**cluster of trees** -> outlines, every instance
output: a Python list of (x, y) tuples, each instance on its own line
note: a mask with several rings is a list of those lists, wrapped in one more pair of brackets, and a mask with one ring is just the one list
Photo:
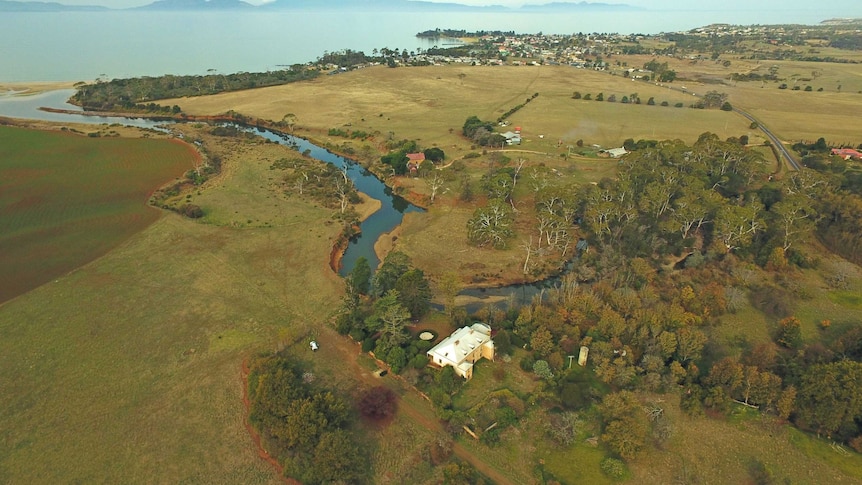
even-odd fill
[(661, 142), (654, 147), (638, 151), (623, 161), (618, 179), (587, 187), (581, 192), (582, 227), (588, 230), (595, 241), (617, 247), (629, 256), (647, 257), (654, 254), (670, 254), (688, 247), (720, 254), (730, 252), (756, 256), (761, 263), (772, 257), (775, 247), (787, 252), (795, 239), (810, 231), (815, 210), (813, 206), (826, 182), (812, 174), (794, 173), (782, 182), (764, 183), (769, 165), (758, 153), (748, 150), (736, 140), (720, 141), (716, 135), (706, 133), (690, 148), (679, 142)]
[(355, 214), (350, 209), (352, 205), (361, 202), (358, 193), (344, 169), (340, 169), (331, 164), (323, 163), (307, 157), (295, 157), (293, 158), (283, 158), (276, 161), (270, 166), (270, 170), (281, 170), (285, 172), (282, 178), (286, 193), (311, 198), (325, 207), (337, 209), (341, 218), (351, 222), (355, 219)]
[(677, 73), (673, 70), (669, 68), (667, 62), (660, 63), (655, 59), (654, 59), (644, 64), (643, 68), (654, 73), (654, 79), (660, 82), (672, 82), (677, 78)]
[[(735, 138), (724, 140), (706, 132), (692, 146), (678, 141), (631, 141), (636, 151), (621, 162), (618, 178), (583, 187), (549, 175), (544, 167), (509, 166), (509, 160), (497, 160), (480, 180), (489, 205), (478, 208), (466, 229), (474, 244), (494, 246), (513, 237), (513, 192), (521, 177), (535, 205), (535, 234), (527, 250), (569, 253), (577, 234), (587, 238), (598, 251), (582, 254), (558, 286), (521, 308), (485, 309), (480, 319), (494, 325), (496, 350), (502, 359), (516, 348), (529, 350), (519, 363), (540, 382), (530, 398), (563, 408), (552, 438), (570, 443), (578, 424), (577, 412), (595, 405), (602, 422), (601, 440), (613, 454), (628, 461), (651, 443), (660, 443), (673, 433), (660, 406), (641, 402), (633, 391), (679, 392), (683, 409), (691, 413), (730, 411), (734, 401), (793, 422), (798, 426), (862, 447), (862, 393), (849, 383), (862, 376), (862, 333), (855, 325), (831, 330), (828, 342), (804, 342), (799, 320), (793, 317), (792, 267), (816, 264), (816, 259), (803, 254), (801, 241), (822, 227), (847, 236), (846, 247), (862, 251), (849, 235), (862, 232), (862, 197), (837, 191), (836, 179), (809, 170), (790, 173), (782, 181), (768, 178), (770, 164)], [(485, 429), (487, 415), (506, 424), (518, 421), (521, 400), (499, 397), (492, 407), (477, 413), (452, 406), (461, 381), (451, 368), (429, 369), (424, 354), (428, 345), (406, 338), (405, 323), (427, 311), (430, 294), (425, 278), (401, 253), (392, 253), (372, 280), (367, 263), (359, 262), (348, 278), (344, 309), (338, 320), (338, 331), (350, 334), (428, 395), (453, 433), (466, 424), (479, 432), (482, 440), (493, 446), (500, 433)], [(722, 316), (746, 305), (748, 300), (774, 320), (773, 340), (748, 346), (739, 354), (710, 339)], [(588, 346), (591, 372), (570, 364), (582, 344)], [(754, 276), (768, 272), (785, 277)], [(464, 316), (452, 314), (457, 326)]]
[(714, 90), (711, 90), (699, 98), (698, 102), (693, 105), (693, 107), (702, 109), (719, 108), (724, 111), (731, 111), (732, 107), (728, 101), (728, 95)]
[(317, 59), (317, 64), (332, 64), (340, 66), (353, 66), (369, 62), (375, 59), (368, 56), (362, 51), (357, 51), (350, 49), (343, 50), (332, 52), (326, 52)]
[(184, 76), (166, 75), (158, 77), (146, 77), (100, 81), (90, 84), (79, 83), (75, 86), (77, 90), (71, 99), (73, 103), (86, 109), (107, 111), (119, 109), (132, 109), (135, 105), (159, 99), (217, 94), (221, 92), (242, 90), (260, 87), (280, 85), (313, 78), (318, 75), (318, 71), (308, 69), (300, 64), (287, 69), (259, 73), (209, 74), (202, 76), (188, 75)]
[(474, 115), (467, 118), (462, 128), (462, 134), (469, 139), (478, 145), (483, 146), (502, 146), (506, 141), (503, 136), (494, 132), (495, 126), (493, 122), (480, 120), (477, 116)]
[(509, 166), (510, 159), (499, 153), (495, 153), (490, 158), (490, 169), (481, 179), (481, 186), (487, 197), (487, 204), (476, 209), (467, 224), (467, 237), (470, 244), (479, 247), (491, 247), (497, 249), (503, 249), (507, 247), (510, 239), (514, 236), (515, 211), (513, 198), (515, 189), (525, 164), (524, 159), (519, 159), (516, 166)]
[(858, 35), (850, 34), (835, 34), (831, 36), (829, 40), (830, 46), (839, 49), (858, 50), (862, 50), (862, 39), (860, 39)]
[[(409, 159), (407, 154), (420, 152), (416, 141), (410, 140), (402, 140), (400, 141), (394, 141), (389, 143), (390, 152), (380, 158), (380, 162), (384, 165), (391, 167), (392, 173), (396, 175), (403, 175), (407, 173)], [(418, 171), (423, 174), (428, 172), (434, 168), (434, 164), (445, 160), (445, 152), (441, 149), (437, 147), (433, 147), (422, 150), (426, 160), (419, 166)]]
[(359, 438), (350, 429), (350, 408), (344, 400), (330, 391), (313, 384), (310, 374), (299, 367), (295, 360), (281, 354), (257, 357), (251, 361), (248, 382), (250, 409), (249, 420), (269, 446), (272, 455), (279, 457), (286, 473), (307, 484), (363, 482), (368, 479), (369, 473), (367, 456)]
[(831, 146), (822, 137), (812, 143), (797, 142), (792, 148), (802, 156), (802, 164), (812, 171), (799, 183), (816, 189), (818, 196), (814, 201), (813, 213), (816, 214), (816, 227), (818, 237), (830, 250), (853, 262), (862, 263), (862, 241), (858, 236), (862, 228), (862, 171), (854, 167), (854, 162), (848, 162), (837, 156), (831, 156)]
[(737, 49), (746, 38), (744, 35), (738, 34), (713, 35), (707, 36), (678, 32), (666, 34), (665, 39), (674, 43), (673, 52), (724, 52)]
[[(835, 332), (832, 343), (803, 343), (799, 321), (791, 315), (793, 305), (789, 281), (752, 283), (742, 261), (752, 261), (771, 271), (789, 271), (788, 264), (812, 265), (812, 259), (801, 254), (799, 241), (816, 228), (816, 221), (837, 203), (852, 205), (827, 220), (855, 221), (843, 230), (846, 246), (861, 249), (850, 241), (852, 230), (858, 235), (862, 225), (856, 225), (862, 201), (853, 194), (835, 193), (835, 184), (819, 174), (808, 171), (791, 173), (783, 182), (765, 181), (765, 162), (734, 140), (723, 141), (706, 133), (691, 147), (673, 141), (651, 144), (624, 161), (618, 178), (579, 190), (548, 186), (537, 197), (537, 203), (558, 210), (541, 209), (562, 216), (563, 221), (582, 218), (580, 227), (601, 250), (582, 256), (569, 276), (541, 302), (536, 302), (499, 320), (496, 341), (532, 350), (521, 366), (543, 377), (545, 389), (569, 410), (599, 402), (598, 394), (575, 389), (567, 382), (573, 375), (565, 366), (565, 357), (576, 354), (579, 345), (588, 345), (596, 378), (620, 391), (605, 396), (599, 409), (604, 421), (602, 439), (614, 453), (628, 460), (665, 430), (658, 411), (649, 414), (625, 389), (659, 391), (683, 388), (683, 408), (694, 414), (703, 410), (728, 411), (733, 400), (793, 422), (800, 427), (847, 441), (862, 449), (860, 396), (849, 383), (862, 368), (862, 334), (855, 325)], [(710, 328), (721, 315), (739, 309), (746, 299), (776, 318), (773, 340), (753, 346), (738, 357), (729, 357), (720, 345), (709, 342)], [(684, 271), (660, 274), (657, 257), (688, 254), (679, 265)], [(589, 289), (576, 282), (591, 282)]]
[(346, 292), (336, 324), (336, 330), (343, 335), (349, 334), (354, 340), (361, 342), (365, 351), (373, 351), (376, 357), (390, 365), (393, 372), (398, 373), (407, 366), (421, 368), (427, 365), (426, 353), (431, 343), (412, 338), (407, 329), (412, 320), (418, 319), (428, 311), (432, 294), (429, 283), (422, 270), (413, 267), (408, 257), (403, 252), (393, 251), (388, 254), (383, 263), (373, 276), (367, 259), (359, 258), (350, 274), (345, 278)]

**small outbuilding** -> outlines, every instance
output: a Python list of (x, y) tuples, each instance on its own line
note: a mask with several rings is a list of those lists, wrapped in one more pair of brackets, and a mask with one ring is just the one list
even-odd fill
[(521, 145), (521, 138), (520, 134), (510, 131), (501, 134), (506, 140), (507, 145)]
[(318, 343), (315, 341), (311, 341), (310, 343), (310, 347), (312, 351), (317, 351), (319, 348)]
[(619, 158), (629, 153), (625, 148), (622, 147), (618, 148), (614, 148), (601, 151), (598, 155), (613, 158)]

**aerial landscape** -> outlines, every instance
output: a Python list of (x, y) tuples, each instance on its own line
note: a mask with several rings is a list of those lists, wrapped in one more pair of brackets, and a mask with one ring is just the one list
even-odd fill
[(605, 484), (862, 484), (862, 71), (862, 6), (840, 0), (815, 6), (770, 1), (751, 8), (735, 0), (679, 9), (670, 2), (492, 2), (352, 1), (127, 0), (1, 1), (0, 10), (0, 88), (0, 483)]

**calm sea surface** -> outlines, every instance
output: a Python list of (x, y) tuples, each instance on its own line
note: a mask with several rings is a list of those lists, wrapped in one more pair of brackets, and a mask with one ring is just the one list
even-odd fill
[(862, 7), (856, 12), (836, 11), (822, 6), (817, 10), (702, 12), (685, 11), (593, 12), (578, 14), (515, 13), (368, 13), (326, 11), (282, 12), (110, 12), (0, 13), (0, 82), (43, 81), (90, 81), (102, 75), (113, 78), (175, 74), (204, 74), (211, 70), (221, 73), (254, 72), (278, 69), (282, 66), (314, 60), (325, 52), (349, 48), (370, 53), (374, 48), (411, 49), (432, 47), (433, 42), (416, 39), (415, 32), (438, 28), (454, 28), (470, 30), (513, 30), (519, 33), (552, 33), (567, 34), (582, 32), (654, 33), (684, 30), (713, 23), (756, 24), (801, 23), (813, 24), (832, 17), (862, 16)]

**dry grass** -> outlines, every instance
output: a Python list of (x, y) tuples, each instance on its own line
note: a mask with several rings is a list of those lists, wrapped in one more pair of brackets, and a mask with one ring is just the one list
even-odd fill
[[(659, 62), (667, 62), (670, 69), (675, 69), (681, 79), (673, 84), (677, 87), (686, 86), (688, 90), (702, 94), (711, 89), (730, 94), (730, 101), (734, 106), (747, 110), (781, 138), (791, 142), (802, 140), (812, 141), (824, 136), (829, 143), (861, 143), (855, 120), (862, 105), (862, 68), (861, 64), (792, 61), (757, 61), (733, 58), (729, 67), (722, 66), (721, 62), (705, 61), (694, 62), (676, 58), (659, 58)], [(767, 75), (771, 66), (778, 66), (779, 81), (731, 82), (730, 74), (751, 72)], [(853, 52), (822, 49), (818, 55), (859, 60), (859, 55)], [(651, 60), (652, 56), (618, 56), (631, 67), (640, 67)], [(785, 82), (789, 88), (782, 90), (777, 87)], [(812, 87), (811, 93), (803, 90), (808, 84)], [(793, 85), (798, 85), (801, 89), (794, 92)]]
[(783, 483), (785, 479), (793, 483), (807, 484), (828, 483), (857, 483), (861, 478), (857, 469), (862, 457), (855, 453), (837, 458), (849, 463), (842, 468), (829, 466), (818, 454), (826, 444), (814, 445), (809, 450), (792, 444), (792, 433), (799, 433), (784, 425), (776, 423), (769, 416), (750, 415), (743, 410), (737, 409), (742, 415), (725, 420), (702, 417), (693, 418), (682, 414), (673, 396), (663, 396), (662, 407), (673, 428), (673, 434), (664, 449), (652, 449), (630, 465), (635, 483), (698, 483), (702, 484), (751, 483), (749, 467), (758, 461), (773, 473), (775, 483)]

